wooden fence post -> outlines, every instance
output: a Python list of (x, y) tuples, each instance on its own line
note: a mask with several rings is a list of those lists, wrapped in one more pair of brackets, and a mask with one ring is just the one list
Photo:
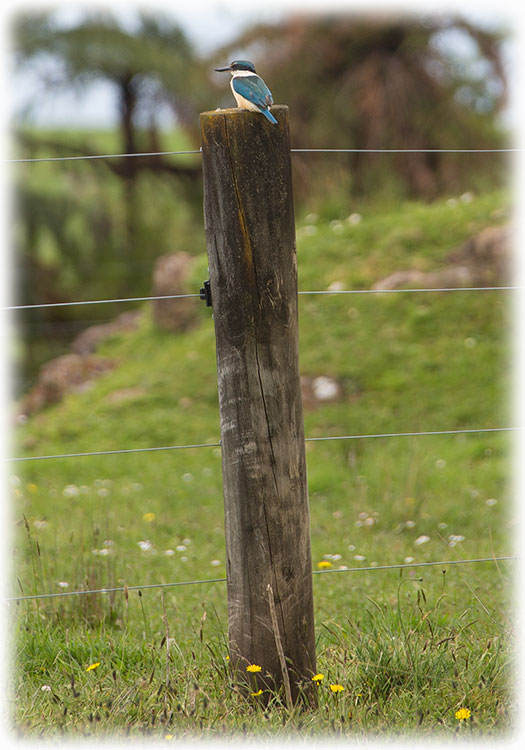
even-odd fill
[[(253, 691), (285, 688), (287, 701), (295, 702), (300, 695), (315, 706), (315, 649), (309, 519), (302, 406), (298, 366), (297, 271), (287, 106), (272, 107), (279, 124), (274, 126), (259, 114), (233, 109), (201, 113), (205, 225), (216, 342), (224, 492), (230, 656), (232, 667), (247, 680)], [(261, 672), (246, 672), (247, 665), (260, 665)]]

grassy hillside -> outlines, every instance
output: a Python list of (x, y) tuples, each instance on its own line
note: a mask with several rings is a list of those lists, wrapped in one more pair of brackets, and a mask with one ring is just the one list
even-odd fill
[[(225, 585), (218, 583), (22, 602), (12, 607), (14, 663), (11, 694), (14, 721), (21, 732), (148, 732), (156, 736), (295, 731), (350, 733), (416, 731), (429, 734), (477, 731), (484, 734), (504, 731), (511, 719), (508, 634), (512, 619), (512, 562), (332, 573), (336, 569), (477, 558), (513, 554), (513, 514), (509, 489), (509, 435), (493, 434), (384, 438), (307, 443), (313, 562), (330, 573), (314, 576), (319, 671), (326, 675), (320, 686), (320, 711), (303, 715), (258, 710), (256, 697), (242, 697), (231, 687), (227, 664)], [(220, 448), (207, 448), (11, 463), (14, 595), (221, 578), (225, 575)], [(304, 411), (307, 437), (494, 427), (510, 425), (510, 293), (484, 292), (310, 296), (299, 297), (301, 374), (337, 377), (345, 393), (340, 401)], [(111, 339), (98, 353), (118, 359), (118, 367), (81, 392), (27, 420), (14, 434), (18, 456), (218, 442), (219, 432), (213, 323), (210, 310), (196, 299), (201, 323), (194, 331), (176, 336), (156, 330), (147, 305), (138, 331)], [(362, 205), (359, 218), (308, 215), (297, 222), (299, 285), (302, 290), (370, 288), (377, 280), (400, 268), (438, 269), (449, 252), (483, 227), (507, 221), (506, 195), (497, 193), (430, 205), (403, 204), (386, 212)], [(204, 256), (195, 274), (195, 288), (207, 276)], [(470, 708), (471, 718), (464, 722), (454, 717), (460, 707)], [(327, 684), (340, 683), (345, 690), (333, 694)], [(166, 658), (166, 637), (173, 648)]]
[[(191, 253), (203, 250), (201, 155), (183, 155), (162, 158), (161, 165), (196, 169), (195, 178), (185, 181), (164, 170), (145, 170), (138, 173), (131, 189), (115, 169), (119, 160), (79, 160), (13, 165), (13, 188), (16, 195), (13, 235), (16, 240), (15, 272), (17, 279), (17, 296), (27, 304), (127, 297), (148, 295), (151, 291), (152, 268), (157, 257), (174, 249)], [(85, 327), (115, 316), (124, 306), (116, 304), (104, 307), (81, 306), (20, 311), (16, 319), (20, 332), (13, 353), (17, 370), (17, 393), (22, 393), (32, 385), (40, 367), (49, 359), (63, 354), (76, 334)], [(117, 154), (125, 150), (117, 130), (52, 130), (24, 129), (19, 138), (20, 150), (14, 153), (22, 158), (40, 158), (89, 154)], [(160, 142), (151, 142), (149, 133), (137, 132), (138, 151), (177, 151), (195, 148), (181, 129), (162, 133)], [(137, 169), (143, 160), (129, 160)]]

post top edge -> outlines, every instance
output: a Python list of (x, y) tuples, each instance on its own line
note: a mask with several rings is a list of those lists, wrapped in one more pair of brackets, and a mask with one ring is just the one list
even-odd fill
[[(203, 112), (200, 113), (200, 117), (210, 117), (226, 115), (230, 116), (248, 112), (247, 110), (244, 110), (237, 107), (231, 107), (233, 108), (228, 108), (212, 110)], [(288, 105), (272, 105), (271, 112), (288, 111)]]

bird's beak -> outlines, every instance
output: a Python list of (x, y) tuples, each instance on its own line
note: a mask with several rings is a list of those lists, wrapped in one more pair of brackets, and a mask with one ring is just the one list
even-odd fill
[(231, 65), (229, 65), (229, 66), (217, 68), (215, 70), (216, 72), (220, 72), (231, 71)]

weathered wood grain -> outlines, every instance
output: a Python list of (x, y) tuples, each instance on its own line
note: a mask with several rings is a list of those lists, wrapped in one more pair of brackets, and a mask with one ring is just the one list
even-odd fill
[[(235, 109), (201, 113), (205, 225), (216, 339), (225, 516), (230, 653), (231, 665), (245, 675), (249, 663), (263, 667), (252, 684), (260, 688), (281, 688), (284, 678), (275, 642), (280, 642), (287, 662), (293, 700), (302, 691), (315, 703), (315, 692), (311, 677), (316, 672), (308, 502), (302, 409), (298, 362), (297, 271), (287, 106), (276, 106), (271, 108), (278, 121), (277, 127), (258, 114)], [(279, 632), (276, 640), (268, 599), (268, 584), (273, 592)]]

